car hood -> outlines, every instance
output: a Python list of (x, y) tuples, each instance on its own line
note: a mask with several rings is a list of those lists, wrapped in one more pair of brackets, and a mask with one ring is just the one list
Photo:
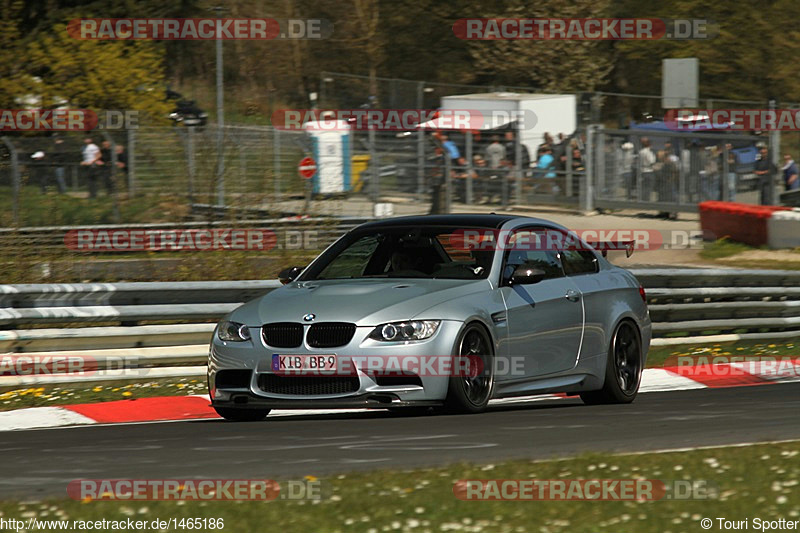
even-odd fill
[(405, 279), (387, 279), (327, 280), (292, 283), (247, 303), (233, 312), (229, 319), (252, 326), (273, 322), (302, 322), (305, 315), (310, 313), (315, 315), (315, 322), (329, 321), (352, 322), (362, 326), (374, 326), (384, 322), (417, 318), (449, 318), (418, 316), (426, 310), (447, 300), (482, 291), (491, 290), (489, 280)]

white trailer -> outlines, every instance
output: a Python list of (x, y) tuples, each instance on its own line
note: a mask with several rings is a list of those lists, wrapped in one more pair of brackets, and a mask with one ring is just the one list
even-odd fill
[[(572, 94), (529, 94), (504, 92), (446, 96), (441, 99), (441, 108), (445, 110), (466, 110), (493, 113), (497, 116), (526, 116), (520, 128), (520, 141), (527, 147), (532, 159), (535, 160), (536, 149), (543, 142), (545, 133), (550, 133), (557, 141), (557, 133), (563, 133), (569, 137), (577, 128), (577, 97)], [(496, 127), (505, 125), (494, 120), (491, 126)], [(528, 119), (532, 112), (534, 121)]]

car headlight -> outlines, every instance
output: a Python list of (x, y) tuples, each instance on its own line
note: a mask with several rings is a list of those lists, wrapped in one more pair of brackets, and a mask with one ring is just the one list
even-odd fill
[(387, 342), (421, 340), (426, 339), (434, 335), (438, 328), (441, 321), (437, 320), (414, 320), (412, 321), (396, 322), (378, 325), (368, 337), (372, 339)]
[(249, 329), (246, 325), (234, 322), (227, 321), (223, 321), (219, 323), (217, 330), (217, 335), (219, 339), (224, 341), (241, 342), (249, 340), (251, 339)]

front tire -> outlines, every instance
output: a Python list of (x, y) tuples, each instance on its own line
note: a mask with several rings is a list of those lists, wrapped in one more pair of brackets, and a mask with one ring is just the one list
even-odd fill
[(214, 407), (214, 410), (225, 420), (237, 422), (260, 421), (266, 418), (270, 411), (270, 409), (247, 409), (223, 407)]
[(580, 394), (582, 401), (587, 405), (631, 403), (636, 398), (641, 380), (643, 361), (642, 346), (639, 331), (633, 323), (626, 320), (618, 325), (612, 338), (607, 359), (605, 378), (603, 388), (597, 391), (584, 392)]
[[(494, 373), (493, 354), (491, 338), (484, 328), (476, 324), (470, 324), (460, 335), (454, 351), (455, 356), (469, 357), (471, 371), (467, 373), (460, 371), (461, 365), (454, 365), (454, 375), (449, 378), (448, 391), (445, 403), (446, 410), (459, 413), (478, 413), (485, 410), (492, 395), (494, 386)], [(482, 368), (475, 368), (473, 363), (480, 359)]]

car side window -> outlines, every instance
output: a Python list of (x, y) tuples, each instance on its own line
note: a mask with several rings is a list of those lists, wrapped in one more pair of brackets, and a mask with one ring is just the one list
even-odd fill
[(560, 254), (561, 260), (565, 272), (567, 276), (571, 276), (598, 272), (599, 268), (598, 262), (595, 254), (588, 250), (572, 249), (561, 250)]
[(563, 277), (564, 273), (555, 251), (546, 249), (544, 234), (544, 230), (521, 230), (513, 234), (508, 243), (509, 250), (505, 252), (503, 275), (504, 279), (508, 279), (517, 267), (524, 266), (540, 269), (545, 273), (545, 279), (551, 279)]
[(378, 235), (368, 235), (357, 240), (344, 250), (332, 261), (331, 261), (319, 275), (316, 279), (330, 279), (359, 277), (363, 275), (372, 255), (380, 242)]

